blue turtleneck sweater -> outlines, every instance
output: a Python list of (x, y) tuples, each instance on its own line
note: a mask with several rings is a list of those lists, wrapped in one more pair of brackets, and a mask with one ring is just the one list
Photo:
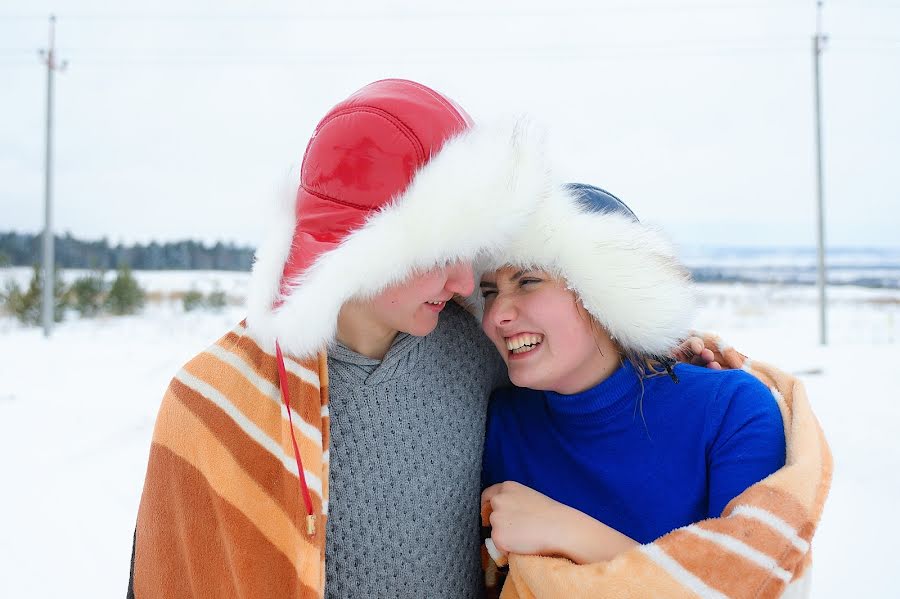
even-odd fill
[(677, 384), (666, 375), (645, 378), (642, 385), (633, 367), (627, 363), (606, 380), (583, 393), (568, 395), (512, 387), (494, 392), (489, 408), (483, 468), (484, 486), (512, 479), (585, 513), (641, 543), (647, 543), (675, 529), (706, 518), (719, 516), (730, 500), (785, 464), (785, 438), (781, 414), (773, 395), (759, 380), (740, 370), (719, 371), (687, 365), (676, 365)]

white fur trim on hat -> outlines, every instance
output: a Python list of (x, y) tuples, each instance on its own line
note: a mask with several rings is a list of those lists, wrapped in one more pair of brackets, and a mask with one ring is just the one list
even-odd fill
[[(591, 212), (579, 200), (576, 191), (555, 185), (553, 191), (545, 196), (522, 233), (500, 252), (484, 257), (476, 264), (476, 280), (484, 273), (509, 265), (545, 270), (565, 279), (570, 289), (576, 292), (585, 308), (625, 350), (652, 356), (664, 356), (688, 334), (694, 305), (694, 294), (688, 273), (677, 260), (673, 247), (661, 233), (626, 216), (611, 212)], [(480, 315), (484, 306), (478, 291), (469, 299)]]
[[(321, 350), (334, 338), (339, 310), (350, 298), (369, 297), (408, 277), (412, 273), (456, 260), (473, 260), (485, 252), (495, 252), (504, 247), (526, 222), (542, 196), (550, 191), (549, 172), (544, 160), (542, 137), (526, 121), (505, 127), (475, 127), (449, 140), (438, 153), (417, 172), (408, 188), (388, 206), (373, 214), (362, 227), (348, 235), (338, 247), (318, 257), (311, 267), (290, 283), (290, 290), (283, 299), (280, 295), (280, 277), (291, 247), (295, 225), (293, 203), (287, 203), (272, 232), (256, 254), (248, 301), (248, 330), (264, 347), (273, 348), (276, 337), (285, 353), (304, 358)], [(274, 311), (272, 306), (282, 298), (284, 302)]]

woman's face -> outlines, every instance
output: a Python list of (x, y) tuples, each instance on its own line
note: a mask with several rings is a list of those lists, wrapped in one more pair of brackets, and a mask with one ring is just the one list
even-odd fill
[(569, 394), (576, 393), (592, 387), (612, 373), (619, 365), (618, 349), (601, 326), (593, 326), (590, 317), (564, 282), (541, 270), (524, 270), (513, 267), (506, 267), (483, 276), (480, 284), (486, 307), (481, 327), (495, 345), (508, 366), (510, 379), (517, 386)]

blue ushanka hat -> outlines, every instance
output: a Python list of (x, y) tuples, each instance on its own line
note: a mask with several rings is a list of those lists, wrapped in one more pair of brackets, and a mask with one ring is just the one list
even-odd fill
[[(688, 271), (678, 262), (673, 246), (660, 232), (641, 223), (626, 204), (608, 192), (591, 185), (572, 183), (553, 188), (542, 200), (521, 232), (505, 247), (476, 261), (476, 276), (509, 265), (525, 268), (539, 268), (561, 277), (578, 296), (585, 308), (626, 352), (650, 356), (664, 356), (688, 334), (694, 306), (694, 294)], [(474, 300), (479, 309), (483, 306), (477, 293)]]

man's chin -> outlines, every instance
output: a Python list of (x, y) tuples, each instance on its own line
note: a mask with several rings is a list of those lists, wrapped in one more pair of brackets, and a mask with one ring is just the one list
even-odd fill
[(435, 330), (437, 323), (437, 319), (436, 316), (432, 322), (417, 322), (412, 324), (405, 332), (413, 336), (422, 337), (426, 336)]

